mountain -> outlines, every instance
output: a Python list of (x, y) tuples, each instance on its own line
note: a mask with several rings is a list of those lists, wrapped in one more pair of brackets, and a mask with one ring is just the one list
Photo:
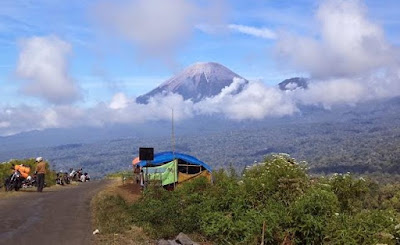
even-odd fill
[[(230, 85), (233, 81), (234, 78), (238, 78), (246, 80), (244, 84), (248, 82), (247, 80), (242, 77), (221, 64), (213, 62), (207, 62), (203, 63), (197, 63), (185, 69), (175, 76), (169, 79), (159, 86), (151, 91), (137, 98), (137, 103), (147, 103), (149, 99), (157, 94), (161, 94), (170, 92), (182, 95), (185, 100), (191, 99), (194, 102), (198, 102), (206, 98), (215, 96), (220, 93), (223, 88)], [(237, 92), (240, 92), (244, 85), (242, 85)]]
[(302, 89), (307, 89), (308, 87), (308, 80), (307, 78), (299, 77), (295, 77), (293, 78), (287, 79), (278, 84), (278, 85), (280, 89), (285, 91), (288, 90), (293, 90), (301, 88)]

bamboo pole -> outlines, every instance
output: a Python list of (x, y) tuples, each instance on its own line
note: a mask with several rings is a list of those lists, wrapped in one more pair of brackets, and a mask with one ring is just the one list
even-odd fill
[(265, 221), (263, 221), (262, 236), (261, 245), (264, 245), (264, 241), (265, 231), (266, 225)]

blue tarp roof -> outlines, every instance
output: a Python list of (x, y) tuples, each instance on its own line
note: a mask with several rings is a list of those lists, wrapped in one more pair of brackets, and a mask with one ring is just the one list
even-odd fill
[[(154, 155), (154, 159), (153, 161), (149, 161), (149, 165), (161, 165), (165, 163), (169, 162), (175, 159), (180, 159), (185, 161), (191, 164), (198, 165), (202, 166), (211, 172), (212, 170), (210, 166), (194, 157), (189, 155), (175, 152), (176, 153), (170, 152), (162, 152)], [(141, 161), (137, 164), (141, 167), (146, 167), (147, 162), (145, 161)]]

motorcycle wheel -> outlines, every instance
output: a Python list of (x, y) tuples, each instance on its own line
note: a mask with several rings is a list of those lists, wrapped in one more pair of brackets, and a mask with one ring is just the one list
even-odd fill
[(8, 183), (5, 187), (6, 187), (6, 191), (12, 191), (15, 187), (15, 182), (10, 182), (12, 183)]

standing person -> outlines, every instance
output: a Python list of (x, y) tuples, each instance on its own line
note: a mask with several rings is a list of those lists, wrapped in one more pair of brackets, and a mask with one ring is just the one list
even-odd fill
[(134, 172), (136, 181), (136, 184), (139, 184), (140, 182), (140, 168), (137, 164), (134, 168)]
[(38, 157), (37, 159), (36, 157), (37, 166), (36, 164), (37, 182), (37, 190), (38, 192), (42, 192), (44, 186), (44, 182), (46, 170), (45, 162), (44, 162), (42, 157)]
[(86, 177), (83, 173), (80, 177), (80, 181), (82, 182), (86, 182)]

